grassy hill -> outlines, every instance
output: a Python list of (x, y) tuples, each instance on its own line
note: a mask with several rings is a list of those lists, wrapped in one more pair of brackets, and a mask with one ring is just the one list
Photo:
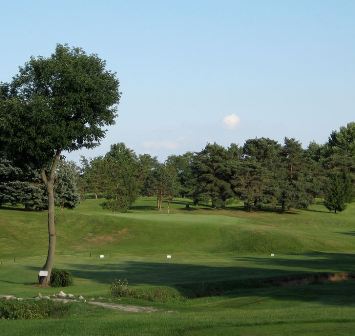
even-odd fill
[[(85, 311), (76, 316), (62, 321), (60, 328), (52, 328), (56, 321), (0, 321), (7, 335), (16, 335), (31, 329), (35, 335), (51, 331), (53, 335), (73, 334), (112, 335), (119, 329), (121, 335), (218, 335), (224, 333), (239, 335), (335, 335), (352, 335), (355, 331), (355, 287), (352, 280), (339, 283), (262, 288), (252, 288), (252, 280), (319, 272), (355, 272), (355, 203), (341, 214), (331, 214), (321, 205), (315, 205), (309, 210), (281, 214), (269, 212), (248, 213), (234, 207), (224, 210), (212, 210), (206, 207), (186, 209), (183, 200), (178, 201), (174, 204), (170, 214), (164, 209), (160, 212), (154, 211), (154, 199), (141, 199), (128, 214), (113, 213), (100, 207), (100, 200), (86, 200), (75, 210), (57, 210), (58, 241), (56, 267), (68, 269), (74, 274), (76, 284), (68, 289), (71, 293), (89, 296), (107, 296), (110, 282), (116, 278), (127, 278), (131, 285), (138, 288), (162, 286), (178, 289), (199, 286), (206, 283), (228, 285), (230, 290), (218, 297), (208, 297), (181, 302), (149, 303), (142, 301), (138, 303), (157, 305), (165, 310), (175, 310), (175, 314), (131, 315), (99, 309), (95, 311)], [(25, 296), (34, 296), (39, 292), (50, 293), (59, 291), (53, 288), (43, 289), (35, 286), (36, 275), (45, 259), (47, 246), (46, 213), (26, 212), (19, 209), (0, 209), (0, 294), (13, 294)], [(103, 323), (93, 323), (92, 316)], [(105, 259), (99, 260), (99, 254), (105, 254)], [(173, 255), (171, 260), (166, 259), (167, 254)]]

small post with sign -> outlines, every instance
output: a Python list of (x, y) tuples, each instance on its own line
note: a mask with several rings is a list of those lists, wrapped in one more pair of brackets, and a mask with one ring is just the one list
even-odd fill
[(39, 283), (43, 283), (41, 281), (48, 276), (48, 271), (44, 270), (40, 270), (39, 273), (38, 277)]

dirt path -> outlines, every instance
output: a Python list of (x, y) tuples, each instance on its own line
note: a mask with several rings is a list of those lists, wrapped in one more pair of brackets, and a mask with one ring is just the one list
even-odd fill
[(152, 307), (137, 306), (131, 305), (116, 304), (93, 301), (89, 301), (88, 303), (92, 305), (93, 305), (109, 309), (124, 311), (126, 312), (139, 313), (143, 312), (144, 313), (149, 313), (156, 312), (159, 310)]

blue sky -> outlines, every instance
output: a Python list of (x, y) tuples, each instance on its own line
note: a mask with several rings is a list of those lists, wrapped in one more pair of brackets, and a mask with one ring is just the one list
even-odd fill
[(84, 48), (89, 53), (96, 53), (107, 62), (108, 68), (117, 72), (121, 84), (122, 98), (116, 125), (110, 128), (101, 146), (93, 150), (72, 153), (67, 156), (76, 161), (80, 155), (93, 156), (104, 154), (112, 143), (124, 142), (139, 153), (150, 153), (164, 159), (168, 154), (199, 150), (209, 141), (228, 146), (232, 142), (242, 144), (247, 138), (268, 137), (281, 141), (286, 136), (298, 138), (306, 147), (311, 140), (321, 143), (326, 141), (331, 131), (355, 119), (355, 1), (336, 0), (332, 1), (273, 0), (217, 1), (154, 1), (89, 1), (8, 1), (0, 0), (1, 64), (0, 81), (9, 81), (20, 66), (32, 55), (49, 56), (58, 42)]

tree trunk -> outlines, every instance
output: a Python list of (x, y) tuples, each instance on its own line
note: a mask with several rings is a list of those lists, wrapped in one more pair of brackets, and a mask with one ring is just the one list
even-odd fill
[(285, 212), (285, 203), (283, 200), (281, 203), (281, 211), (284, 212)]
[(39, 276), (38, 279), (40, 285), (45, 286), (49, 286), (51, 274), (54, 262), (56, 243), (55, 213), (55, 204), (54, 187), (56, 167), (58, 162), (60, 158), (60, 151), (58, 151), (53, 159), (49, 174), (46, 174), (45, 170), (42, 171), (42, 179), (45, 184), (47, 189), (48, 203), (48, 249), (47, 258), (42, 270), (48, 272), (47, 276)]

